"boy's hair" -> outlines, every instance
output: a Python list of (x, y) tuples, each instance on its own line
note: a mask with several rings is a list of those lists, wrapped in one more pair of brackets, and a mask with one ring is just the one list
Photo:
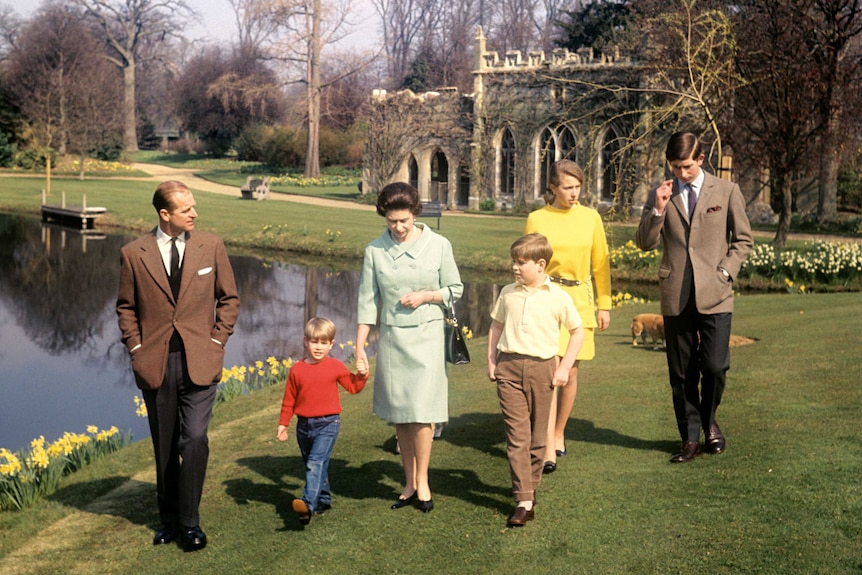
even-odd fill
[(667, 144), (666, 151), (666, 159), (668, 162), (681, 161), (692, 159), (697, 160), (703, 153), (700, 141), (694, 133), (688, 132), (676, 132), (670, 138)]
[(513, 261), (521, 260), (526, 261), (532, 260), (533, 261), (545, 260), (545, 264), (549, 263), (553, 253), (553, 249), (545, 236), (538, 233), (532, 233), (523, 236), (516, 240), (510, 247), (510, 255)]
[(317, 340), (334, 341), (336, 333), (336, 327), (334, 323), (327, 318), (320, 317), (316, 317), (309, 320), (305, 325), (304, 334), (305, 338), (309, 340)]

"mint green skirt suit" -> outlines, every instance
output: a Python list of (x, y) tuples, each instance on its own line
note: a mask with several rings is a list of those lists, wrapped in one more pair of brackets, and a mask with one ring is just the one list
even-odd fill
[[(391, 423), (440, 423), (448, 421), (448, 384), (444, 351), (444, 320), (446, 307), (450, 302), (449, 287), (456, 301), (461, 295), (463, 288), (450, 242), (421, 223), (415, 223), (423, 231), (416, 240), (400, 244), (392, 240), (388, 230), (366, 246), (361, 274), (358, 301), (358, 323), (372, 325), (379, 323), (379, 337), (374, 378), (373, 409), (375, 414)], [(444, 304), (423, 304), (412, 310), (398, 302), (406, 293), (432, 289), (440, 294)]]

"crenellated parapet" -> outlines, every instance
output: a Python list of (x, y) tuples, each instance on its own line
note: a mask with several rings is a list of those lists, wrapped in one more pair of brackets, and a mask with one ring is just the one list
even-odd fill
[(630, 65), (631, 59), (621, 56), (618, 46), (614, 46), (598, 55), (594, 54), (593, 49), (589, 47), (581, 48), (574, 52), (564, 48), (554, 49), (549, 55), (541, 50), (530, 51), (525, 54), (518, 50), (509, 50), (501, 58), (497, 51), (486, 50), (485, 38), (480, 27), (477, 32), (474, 49), (476, 53), (474, 73), (486, 73), (521, 71), (535, 71), (539, 69), (556, 69), (566, 67)]

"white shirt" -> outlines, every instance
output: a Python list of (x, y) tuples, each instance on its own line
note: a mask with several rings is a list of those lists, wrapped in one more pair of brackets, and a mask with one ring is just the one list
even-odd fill
[[(704, 177), (704, 173), (702, 169), (696, 178), (689, 184), (692, 188), (695, 194), (696, 199), (699, 200), (699, 194), (703, 185)], [(688, 196), (685, 183), (679, 180), (677, 181), (679, 188), (682, 192), (683, 201), (685, 206), (686, 213), (689, 213)]]
[[(166, 271), (170, 276), (171, 244), (172, 237), (164, 232), (159, 226), (156, 233), (157, 241)], [(182, 265), (184, 254), (186, 238), (186, 234), (182, 232), (177, 238), (176, 244), (179, 254), (180, 260), (180, 265)]]

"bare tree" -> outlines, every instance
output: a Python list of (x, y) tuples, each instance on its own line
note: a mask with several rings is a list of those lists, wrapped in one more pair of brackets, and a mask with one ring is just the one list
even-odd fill
[(237, 28), (239, 49), (243, 53), (258, 55), (264, 54), (268, 45), (278, 36), (280, 22), (284, 16), (283, 9), (293, 10), (293, 6), (274, 4), (272, 0), (228, 0), (233, 9)]
[(822, 87), (818, 108), (822, 129), (820, 137), (821, 146), (819, 171), (817, 216), (820, 223), (834, 223), (837, 219), (837, 181), (843, 138), (842, 117), (849, 111), (845, 108), (847, 100), (859, 94), (859, 82), (854, 80), (862, 69), (862, 60), (858, 51), (851, 51), (854, 39), (862, 34), (862, 0), (812, 0), (796, 15), (806, 27), (806, 42), (821, 72), (820, 82)]
[(420, 48), (419, 44), (424, 35), (429, 28), (428, 21), (438, 10), (441, 0), (371, 0), (381, 20), (381, 28), (383, 36), (383, 45), (388, 65), (388, 73), (391, 84), (397, 87), (407, 74), (412, 60)]
[(31, 147), (44, 155), (49, 180), (47, 186), (50, 194), (51, 157), (54, 149), (59, 153), (76, 152), (82, 156), (95, 149), (116, 143), (120, 133), (112, 119), (119, 110), (115, 105), (120, 79), (114, 68), (103, 59), (101, 43), (94, 37), (78, 15), (59, 5), (47, 5), (22, 29), (15, 47), (10, 54), (5, 80), (25, 119), (26, 127), (22, 135)]
[(22, 24), (20, 19), (11, 7), (0, 4), (0, 63), (7, 59), (9, 52), (15, 45), (15, 38)]
[(83, 9), (98, 25), (110, 50), (108, 59), (123, 71), (124, 89), (124, 119), (123, 148), (127, 151), (137, 151), (136, 76), (137, 66), (143, 60), (156, 57), (162, 42), (171, 37), (176, 38), (190, 19), (196, 14), (184, 0), (68, 0)]
[[(319, 138), (321, 103), (321, 92), (326, 86), (321, 79), (321, 60), (324, 50), (344, 37), (348, 30), (351, 7), (350, 0), (258, 0), (256, 11), (247, 10), (244, 14), (249, 18), (267, 18), (274, 27), (271, 32), (267, 32), (266, 41), (261, 44), (261, 57), (277, 60), (287, 67), (287, 74), (298, 73), (300, 79), (294, 81), (305, 84), (305, 94), (307, 141), (305, 177), (320, 177)], [(235, 0), (237, 6), (251, 7), (256, 0)], [(260, 29), (262, 25), (256, 25), (251, 28)]]

